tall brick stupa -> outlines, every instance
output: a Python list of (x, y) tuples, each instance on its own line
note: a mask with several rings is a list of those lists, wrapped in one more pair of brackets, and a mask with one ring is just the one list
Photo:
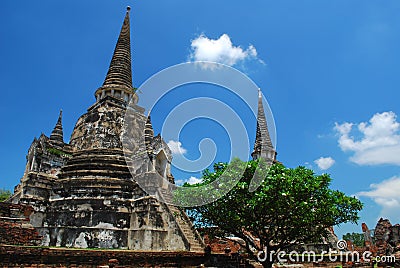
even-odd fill
[(32, 206), (34, 210), (29, 221), (38, 231), (42, 238), (41, 244), (45, 246), (55, 246), (85, 248), (112, 248), (160, 251), (202, 251), (205, 245), (186, 214), (176, 207), (159, 201), (163, 193), (158, 189), (150, 195), (142, 190), (135, 178), (161, 176), (173, 183), (173, 178), (170, 172), (170, 165), (172, 160), (171, 151), (160, 135), (154, 136), (150, 118), (144, 115), (144, 109), (136, 105), (133, 115), (137, 121), (145, 122), (145, 141), (147, 153), (152, 162), (137, 169), (137, 174), (132, 175), (126, 163), (121, 139), (126, 112), (129, 102), (138, 103), (138, 97), (132, 81), (130, 30), (130, 8), (128, 7), (106, 77), (101, 87), (95, 91), (95, 102), (77, 121), (69, 142), (64, 142), (61, 111), (54, 129), (49, 137), (43, 134), (33, 141), (28, 151), (25, 172), (11, 199), (12, 203), (26, 204)]

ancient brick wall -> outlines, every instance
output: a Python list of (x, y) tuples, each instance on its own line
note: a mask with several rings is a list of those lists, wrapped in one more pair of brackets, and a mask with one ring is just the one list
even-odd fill
[(29, 222), (29, 216), (33, 211), (32, 207), (24, 205), (0, 202), (0, 244), (17, 245), (37, 245), (41, 239), (36, 230)]
[(210, 246), (212, 252), (215, 253), (238, 253), (242, 248), (239, 243), (228, 239), (222, 238), (211, 238), (207, 235), (205, 235), (204, 238), (204, 242), (205, 244)]
[(224, 255), (218, 254), (206, 255), (202, 253), (190, 252), (153, 252), (122, 250), (92, 250), (78, 249), (47, 248), (15, 246), (0, 246), (0, 266), (7, 267), (40, 267), (44, 268), (49, 267), (119, 267), (131, 268), (136, 267), (199, 267), (203, 265), (207, 267), (249, 267), (248, 263), (237, 256)]

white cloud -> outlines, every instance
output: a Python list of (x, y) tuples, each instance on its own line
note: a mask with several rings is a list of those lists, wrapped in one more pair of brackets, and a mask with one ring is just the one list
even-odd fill
[[(377, 113), (367, 122), (362, 122), (358, 124), (351, 123), (347, 123), (340, 124), (336, 123), (335, 128), (339, 135), (339, 147), (344, 151), (349, 151), (354, 153), (350, 159), (351, 161), (360, 165), (370, 165), (387, 164), (400, 165), (400, 137), (399, 133), (400, 127), (400, 123), (396, 121), (397, 117), (395, 113), (390, 111), (390, 112)], [(361, 135), (361, 138), (357, 139), (351, 135), (354, 126), (357, 126), (357, 133)]]
[(326, 170), (330, 168), (335, 162), (335, 160), (331, 157), (321, 157), (315, 160), (314, 159), (314, 163), (318, 165), (318, 167), (322, 170)]
[(202, 179), (201, 179), (191, 176), (187, 181), (187, 183), (192, 184), (196, 184), (202, 182)]
[(258, 59), (258, 61), (264, 64), (263, 61), (257, 58), (257, 50), (253, 45), (249, 45), (246, 51), (239, 46), (234, 46), (229, 36), (226, 34), (221, 35), (218, 39), (211, 39), (203, 34), (191, 41), (191, 50), (190, 59), (196, 61), (205, 61), (216, 62), (232, 66), (246, 59)]
[(393, 177), (383, 181), (377, 184), (370, 184), (371, 191), (366, 191), (360, 192), (355, 195), (362, 196), (371, 198), (375, 202), (382, 207), (381, 213), (380, 213), (379, 217), (390, 218), (394, 221), (398, 221), (400, 219), (398, 211), (400, 210), (400, 194), (399, 196), (400, 188), (400, 177)]
[(202, 179), (197, 178), (193, 176), (192, 175), (189, 179), (183, 180), (185, 179), (180, 179), (175, 181), (176, 185), (179, 185), (180, 186), (184, 184), (185, 183), (194, 184), (201, 183), (202, 181)]
[(182, 145), (182, 143), (178, 141), (170, 140), (167, 144), (168, 146), (171, 150), (172, 154), (176, 155), (180, 154), (182, 155), (186, 153), (187, 151)]

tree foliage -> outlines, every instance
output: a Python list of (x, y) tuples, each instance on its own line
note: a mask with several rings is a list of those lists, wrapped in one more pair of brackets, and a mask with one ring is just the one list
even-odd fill
[(344, 235), (343, 236), (343, 240), (350, 241), (355, 245), (361, 247), (365, 246), (364, 245), (364, 234), (360, 233), (356, 233), (352, 232), (354, 233), (348, 233)]
[(2, 189), (0, 189), (0, 202), (2, 202), (6, 200), (10, 197), (11, 197), (12, 193), (8, 190)]
[[(355, 222), (359, 219), (358, 213), (362, 208), (362, 203), (356, 198), (347, 196), (342, 192), (329, 189), (331, 178), (328, 174), (317, 175), (311, 170), (304, 167), (299, 167), (294, 169), (288, 168), (279, 163), (273, 165), (269, 168), (257, 161), (242, 162), (236, 159), (230, 164), (219, 163), (214, 165), (214, 171), (207, 170), (203, 172), (202, 183), (197, 185), (184, 185), (190, 187), (197, 187), (211, 182), (222, 176), (226, 178), (238, 176), (234, 170), (245, 170), (239, 181), (227, 195), (211, 203), (196, 207), (191, 207), (187, 210), (189, 215), (193, 218), (197, 227), (217, 226), (228, 235), (233, 235), (242, 238), (246, 243), (247, 252), (254, 257), (257, 252), (267, 249), (266, 256), (272, 256), (272, 262), (277, 257), (274, 253), (300, 243), (306, 243), (317, 242), (328, 233), (326, 228), (346, 222)], [(190, 195), (186, 192), (177, 190), (174, 194), (176, 199), (180, 199), (183, 205), (185, 200), (200, 199), (206, 195), (215, 195), (220, 189), (209, 188), (202, 191), (193, 191)], [(262, 177), (262, 184), (253, 192), (249, 192), (249, 186), (255, 172)], [(269, 257), (263, 265), (267, 267), (272, 266)], [(219, 183), (219, 188), (224, 188), (224, 183)], [(260, 169), (260, 165), (265, 167)]]

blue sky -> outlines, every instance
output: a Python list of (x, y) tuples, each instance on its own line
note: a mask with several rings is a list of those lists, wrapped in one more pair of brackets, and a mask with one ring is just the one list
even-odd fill
[[(32, 140), (43, 132), (48, 136), (56, 122), (59, 109), (63, 109), (64, 134), (67, 141), (79, 116), (94, 102), (94, 92), (103, 82), (119, 32), (127, 4), (132, 6), (131, 23), (134, 85), (139, 86), (154, 74), (169, 66), (196, 59), (215, 59), (231, 65), (247, 74), (262, 90), (271, 108), (276, 123), (278, 159), (289, 167), (304, 165), (314, 169), (316, 173), (328, 172), (333, 178), (332, 187), (348, 194), (357, 194), (365, 204), (360, 219), (373, 229), (379, 217), (388, 217), (392, 223), (400, 223), (400, 148), (399, 116), (400, 54), (400, 1), (316, 1), (255, 1), (248, 3), (229, 1), (81, 1), (73, 0), (60, 2), (52, 0), (30, 1), (3, 0), (0, 4), (0, 79), (1, 83), (0, 120), (2, 127), (0, 134), (0, 188), (12, 189), (18, 182), (23, 173), (26, 153)], [(205, 119), (189, 123), (178, 138), (188, 159), (199, 158), (198, 142), (205, 137), (213, 139), (218, 152), (216, 160), (227, 161), (229, 148), (224, 144), (227, 133), (223, 127)], [(156, 130), (160, 132), (164, 113), (173, 106), (173, 100), (203, 96), (215, 97), (236, 107), (242, 107), (240, 102), (220, 88), (211, 86), (200, 89), (199, 84), (177, 88), (175, 97), (160, 102), (152, 119)], [(255, 118), (249, 117), (244, 124), (249, 132), (249, 141), (254, 142)], [(361, 231), (361, 227), (347, 224), (335, 229), (340, 235), (348, 231)], [(181, 180), (189, 179), (191, 175), (178, 172)]]

